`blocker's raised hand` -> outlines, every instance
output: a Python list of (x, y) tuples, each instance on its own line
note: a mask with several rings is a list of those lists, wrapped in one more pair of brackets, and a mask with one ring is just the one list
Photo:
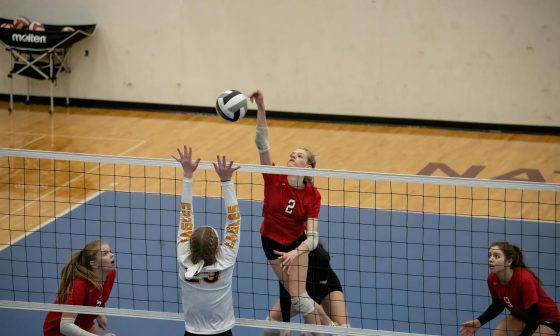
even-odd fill
[(225, 156), (220, 157), (218, 154), (217, 158), (217, 162), (213, 162), (214, 167), (217, 174), (222, 182), (230, 181), (232, 176), (234, 172), (240, 168), (239, 166), (233, 166), (234, 161), (232, 161), (228, 164)]
[(180, 149), (176, 149), (179, 154), (179, 158), (172, 155), (173, 158), (180, 163), (183, 169), (183, 176), (186, 178), (192, 178), (193, 173), (197, 168), (200, 161), (200, 157), (196, 161), (192, 161), (192, 148), (185, 146), (184, 145), (182, 153)]

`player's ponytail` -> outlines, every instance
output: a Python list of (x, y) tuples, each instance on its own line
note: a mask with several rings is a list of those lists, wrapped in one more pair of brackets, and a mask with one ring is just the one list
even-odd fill
[(512, 244), (507, 244), (511, 247), (512, 253), (512, 258), (511, 256), (512, 262), (511, 267), (514, 268), (519, 267), (524, 268), (528, 268), (525, 264), (523, 255), (521, 250), (517, 246)]
[(191, 258), (192, 263), (196, 264), (203, 259), (204, 262), (204, 266), (212, 265), (217, 261), (218, 243), (218, 238), (216, 233), (214, 229), (208, 226), (197, 228), (193, 233), (190, 240)]
[[(303, 150), (306, 151), (307, 155), (307, 165), (311, 166), (311, 168), (316, 168), (316, 164), (317, 164), (316, 160), (316, 156), (315, 153), (308, 149), (304, 147), (302, 147)], [(309, 176), (307, 176), (303, 179), (306, 181), (313, 183), (313, 177)]]
[(58, 303), (63, 304), (66, 300), (72, 288), (70, 288), (73, 281), (78, 277), (80, 277), (90, 282), (100, 290), (102, 287), (101, 283), (91, 265), (91, 261), (97, 260), (96, 259), (101, 250), (101, 247), (104, 242), (100, 240), (93, 240), (87, 244), (83, 249), (73, 254), (68, 262), (66, 263), (61, 272), (61, 278), (60, 285), (57, 291), (57, 299)]

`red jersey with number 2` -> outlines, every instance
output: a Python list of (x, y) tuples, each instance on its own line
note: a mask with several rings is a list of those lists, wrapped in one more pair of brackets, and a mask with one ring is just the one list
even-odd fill
[(289, 245), (304, 233), (307, 228), (306, 223), (308, 218), (318, 218), (321, 201), (321, 196), (318, 190), (314, 187), (312, 183), (306, 183), (304, 189), (298, 189), (291, 186), (288, 182), (287, 175), (267, 174), (263, 174), (264, 182), (264, 202), (262, 214), (264, 218), (261, 227), (260, 234), (283, 245)]
[(490, 273), (488, 277), (488, 286), (492, 297), (499, 299), (506, 308), (516, 316), (525, 320), (527, 319), (527, 309), (533, 304), (538, 303), (539, 314), (540, 320), (545, 320), (553, 322), (560, 322), (560, 313), (554, 301), (547, 295), (534, 275), (524, 268), (514, 268), (512, 277), (507, 284), (501, 284), (496, 274)]
[[(96, 288), (91, 282), (85, 279), (78, 277), (72, 281), (69, 293), (64, 304), (71, 305), (76, 305), (98, 307), (104, 307), (108, 299), (112, 289), (116, 274), (116, 271), (109, 272), (101, 289)], [(64, 336), (60, 331), (61, 312), (49, 312), (46, 317), (44, 324), (44, 336)], [(90, 330), (93, 326), (93, 322), (97, 315), (78, 314), (74, 324), (86, 331)], [(57, 300), (53, 303), (59, 303)]]

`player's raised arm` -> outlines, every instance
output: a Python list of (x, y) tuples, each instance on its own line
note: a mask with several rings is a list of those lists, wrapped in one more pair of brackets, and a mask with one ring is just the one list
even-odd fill
[(224, 200), (227, 212), (227, 218), (225, 226), (223, 241), (223, 245), (232, 251), (236, 255), (239, 247), (241, 228), (240, 226), (241, 220), (239, 208), (235, 190), (235, 186), (231, 179), (232, 176), (235, 171), (241, 167), (237, 166), (234, 166), (231, 160), (228, 164), (225, 156), (217, 156), (217, 162), (213, 163), (216, 172), (219, 177), (221, 182)]
[(270, 156), (270, 146), (268, 138), (268, 128), (266, 118), (266, 113), (264, 105), (264, 98), (263, 93), (259, 90), (252, 92), (249, 97), (250, 101), (257, 103), (257, 122), (255, 139), (255, 143), (259, 152), (260, 162), (263, 165), (271, 165), (272, 163)]
[(177, 235), (177, 255), (178, 261), (182, 264), (190, 252), (189, 244), (194, 228), (194, 221), (192, 203), (192, 177), (195, 170), (197, 169), (200, 159), (193, 161), (192, 158), (192, 148), (185, 146), (184, 145), (183, 150), (177, 149), (179, 157), (171, 156), (180, 163), (183, 169), (183, 183), (181, 199), (181, 205)]

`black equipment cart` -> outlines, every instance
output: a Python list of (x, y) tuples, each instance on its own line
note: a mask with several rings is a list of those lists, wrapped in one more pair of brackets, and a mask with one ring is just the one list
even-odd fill
[[(36, 31), (24, 29), (10, 29), (0, 28), (0, 40), (7, 50), (11, 55), (11, 68), (8, 74), (10, 81), (10, 111), (13, 111), (13, 75), (19, 75), (31, 78), (50, 81), (50, 114), (54, 109), (53, 86), (60, 73), (65, 72), (69, 73), (70, 69), (68, 63), (68, 54), (71, 46), (86, 37), (90, 36), (94, 33), (96, 26), (94, 23), (89, 25), (44, 25), (45, 31)], [(12, 23), (13, 20), (0, 18), (0, 24), (5, 23)], [(27, 101), (29, 101), (29, 84), (28, 82), (27, 95)], [(71, 27), (70, 31), (63, 31), (63, 27)], [(66, 96), (66, 103), (69, 104), (69, 98)]]

